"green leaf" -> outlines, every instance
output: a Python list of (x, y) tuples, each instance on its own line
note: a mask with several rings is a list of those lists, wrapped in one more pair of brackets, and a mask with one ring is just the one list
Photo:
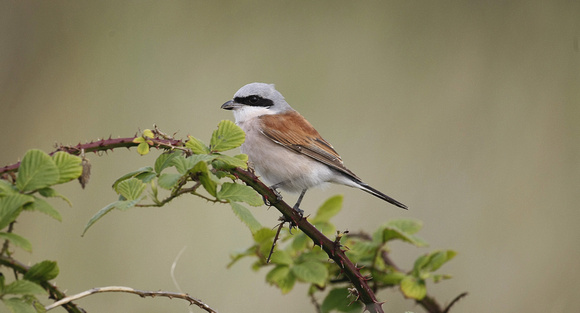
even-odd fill
[(130, 178), (119, 183), (116, 188), (117, 193), (118, 193), (126, 199), (129, 200), (134, 200), (139, 198), (147, 186), (140, 180), (136, 178)]
[(297, 234), (293, 235), (293, 240), (291, 246), (291, 248), (295, 251), (301, 251), (307, 248), (312, 242), (312, 240), (303, 233), (302, 232)]
[(326, 236), (331, 236), (336, 234), (336, 228), (334, 225), (334, 224), (326, 222), (318, 222), (314, 224), (315, 227)]
[(57, 192), (52, 188), (49, 187), (41, 189), (38, 190), (39, 194), (43, 196), (44, 197), (57, 197), (65, 201), (68, 205), (72, 207), (72, 204), (68, 198), (67, 198), (63, 195)]
[(192, 136), (188, 136), (189, 140), (185, 143), (185, 147), (191, 149), (194, 154), (209, 154), (210, 152), (209, 148), (201, 141), (196, 138)]
[(412, 244), (418, 247), (422, 247), (428, 245), (426, 241), (419, 237), (414, 235), (415, 231), (416, 233), (420, 227), (413, 223), (406, 223), (412, 221), (408, 220), (404, 221), (399, 220), (395, 220), (387, 223), (379, 231), (380, 240), (384, 243), (393, 240), (398, 239)]
[(10, 183), (8, 181), (1, 179), (0, 180), (0, 197), (3, 197), (12, 194), (18, 193), (17, 189)]
[(147, 182), (154, 177), (157, 175), (153, 172), (153, 168), (148, 166), (149, 167), (143, 167), (135, 171), (126, 174), (117, 179), (112, 186), (114, 190), (117, 190), (117, 185), (121, 182), (128, 179), (133, 178), (137, 178), (146, 183)]
[(34, 265), (30, 268), (28, 272), (24, 275), (24, 279), (35, 282), (49, 281), (57, 277), (59, 273), (59, 269), (57, 263), (54, 261), (45, 260)]
[(25, 208), (26, 210), (37, 211), (45, 214), (55, 219), (60, 222), (62, 221), (62, 218), (59, 212), (55, 209), (45, 200), (41, 198), (33, 196), (34, 197), (34, 201), (26, 205)]
[(386, 274), (378, 272), (372, 277), (377, 281), (379, 281), (387, 285), (399, 285), (402, 280), (408, 275), (403, 274), (405, 273), (395, 271), (387, 274)]
[(81, 236), (84, 236), (88, 229), (101, 218), (106, 214), (113, 210), (119, 201), (118, 201), (111, 203), (100, 210), (89, 220), (85, 226), (85, 227)]
[(33, 191), (34, 190), (44, 188), (57, 183), (59, 179), (59, 171), (56, 165), (49, 155), (40, 150), (33, 149), (28, 151), (22, 159), (19, 169), (16, 185), (19, 190), (23, 192)]
[(372, 262), (376, 255), (377, 251), (381, 246), (381, 243), (372, 241), (356, 240), (352, 244), (348, 243), (349, 250), (346, 251), (346, 253), (349, 257), (356, 259), (356, 262)]
[(429, 263), (430, 270), (431, 272), (435, 271), (441, 267), (444, 264), (456, 256), (456, 252), (452, 250), (446, 250), (442, 251), (437, 251), (433, 253)]
[(156, 173), (159, 174), (165, 169), (171, 166), (174, 159), (182, 155), (182, 152), (178, 150), (174, 151), (169, 151), (165, 152), (158, 157), (155, 162), (154, 168)]
[(424, 298), (426, 294), (426, 288), (425, 281), (413, 276), (407, 276), (400, 282), (400, 288), (404, 295), (408, 298), (417, 299), (415, 300), (420, 300)]
[(277, 250), (272, 253), (271, 259), (271, 263), (279, 265), (292, 265), (293, 261), (289, 253), (283, 250)]
[(253, 238), (256, 243), (261, 243), (267, 241), (271, 242), (274, 237), (276, 233), (276, 231), (272, 229), (263, 227), (256, 232), (252, 234)]
[(6, 227), (16, 219), (22, 210), (24, 205), (33, 201), (35, 199), (31, 196), (24, 195), (16, 193), (0, 198), (0, 230)]
[(263, 201), (261, 197), (255, 190), (248, 186), (235, 183), (226, 182), (222, 184), (220, 191), (217, 193), (217, 198), (221, 200), (227, 200), (235, 202), (244, 202), (252, 206), (259, 206), (263, 204)]
[(38, 313), (33, 304), (27, 303), (24, 299), (18, 298), (10, 298), (8, 299), (2, 299), (2, 301), (9, 310), (12, 313)]
[(278, 286), (283, 294), (285, 294), (292, 290), (295, 283), (295, 277), (288, 266), (284, 265), (278, 265), (272, 269), (266, 276), (266, 281), (271, 284)]
[(97, 212), (87, 223), (85, 227), (81, 236), (85, 236), (84, 235), (90, 227), (105, 215), (111, 211), (116, 208), (120, 210), (125, 210), (134, 206), (141, 201), (144, 196), (137, 199), (128, 201), (124, 201), (120, 200), (112, 203), (106, 206)]
[(218, 129), (212, 133), (212, 137), (210, 143), (211, 150), (214, 152), (220, 152), (230, 150), (239, 147), (245, 140), (245, 134), (243, 130), (231, 121), (227, 120), (222, 120), (218, 125)]
[(212, 179), (210, 175), (214, 175), (209, 172), (208, 165), (204, 162), (199, 162), (192, 168), (191, 172), (195, 173), (198, 177), (200, 182), (208, 193), (216, 198), (217, 192), (217, 183)]
[(143, 132), (143, 137), (148, 138), (153, 138), (156, 136), (153, 133), (150, 129), (145, 129)]
[(329, 258), (327, 254), (319, 247), (314, 247), (314, 248), (310, 250), (299, 255), (300, 256), (296, 259), (295, 263), (302, 263), (310, 261), (314, 261), (318, 263), (323, 264), (327, 263), (327, 262)]
[(82, 173), (82, 160), (80, 157), (72, 155), (62, 151), (60, 151), (51, 156), (58, 169), (59, 173), (59, 178), (56, 184), (64, 183), (70, 181), (79, 177)]
[(240, 204), (235, 202), (231, 202), (230, 204), (234, 213), (243, 223), (247, 225), (251, 232), (254, 233), (261, 229), (262, 228), (261, 224), (257, 221), (253, 215), (247, 208)]
[(437, 275), (432, 275), (431, 278), (432, 278), (434, 283), (437, 283), (443, 280), (451, 279), (452, 277), (451, 275), (443, 274), (435, 274)]
[(403, 232), (411, 235), (416, 233), (422, 228), (423, 224), (421, 221), (409, 219), (394, 219), (386, 223), (387, 226), (395, 227)]
[(306, 261), (306, 262), (299, 264), (294, 265), (291, 269), (295, 276), (299, 279), (303, 281), (312, 283), (316, 284), (320, 286), (324, 286), (328, 277), (328, 271), (326, 267), (322, 263), (313, 261)]
[(185, 158), (184, 156), (180, 156), (176, 157), (172, 160), (171, 164), (176, 167), (177, 171), (181, 174), (184, 175), (194, 168), (199, 162), (207, 162), (212, 160), (218, 156), (207, 155), (193, 155), (189, 157)]
[(162, 188), (169, 190), (173, 189), (181, 177), (184, 177), (180, 174), (174, 173), (164, 173), (159, 176), (158, 183), (158, 185)]
[(343, 195), (336, 195), (326, 200), (320, 207), (317, 212), (315, 217), (311, 221), (311, 223), (323, 222), (327, 222), (341, 210), (343, 202)]
[(424, 271), (432, 272), (437, 270), (444, 264), (456, 256), (456, 252), (452, 250), (444, 250), (442, 251), (434, 251), (428, 254), (421, 256), (415, 261), (414, 266), (414, 271), (417, 273)]
[(39, 285), (33, 282), (26, 280), (17, 280), (6, 286), (5, 285), (4, 293), (7, 294), (21, 295), (32, 294), (46, 294), (46, 291)]
[(325, 298), (322, 303), (320, 308), (322, 313), (326, 313), (330, 312), (334, 310), (341, 312), (356, 313), (362, 312), (362, 304), (355, 299), (349, 292), (348, 288), (337, 288), (331, 290)]
[(247, 160), (245, 160), (235, 157), (233, 157), (225, 155), (219, 155), (219, 157), (215, 160), (220, 161), (222, 161), (226, 166), (222, 165), (218, 167), (232, 168), (239, 167), (245, 169), (247, 169)]
[(13, 244), (18, 247), (28, 252), (32, 252), (32, 246), (30, 242), (25, 238), (19, 235), (12, 233), (10, 233), (0, 232), (0, 238), (2, 238), (8, 240)]
[(148, 143), (146, 142), (142, 142), (138, 144), (137, 148), (137, 152), (141, 155), (145, 155), (149, 153), (150, 149), (150, 147)]

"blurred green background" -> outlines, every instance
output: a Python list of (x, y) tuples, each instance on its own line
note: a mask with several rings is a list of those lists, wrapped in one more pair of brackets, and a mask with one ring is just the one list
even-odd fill
[[(371, 231), (393, 217), (421, 219), (426, 224), (420, 235), (432, 244), (427, 250), (403, 245), (393, 245), (393, 258), (406, 269), (417, 256), (432, 249), (454, 248), (460, 254), (439, 271), (455, 275), (452, 280), (429, 286), (429, 292), (444, 304), (464, 290), (470, 293), (451, 312), (572, 312), (580, 306), (580, 268), (580, 210), (575, 202), (580, 185), (580, 1), (457, 1), (453, 2), (379, 1), (362, 3), (350, 1), (120, 1), (22, 1), (0, 0), (0, 165), (15, 163), (31, 147), (52, 151), (56, 143), (71, 144), (112, 136), (128, 137), (156, 123), (164, 131), (184, 139), (188, 133), (207, 141), (220, 119), (233, 119), (230, 112), (218, 109), (244, 84), (256, 81), (275, 83), (290, 104), (308, 118), (343, 157), (346, 165), (371, 185), (410, 206), (406, 212), (359, 191), (338, 185), (309, 192), (302, 206), (308, 214), (332, 194), (345, 194), (344, 209), (335, 220), (340, 230)], [(184, 197), (165, 207), (112, 212), (80, 238), (84, 225), (94, 213), (117, 198), (110, 186), (119, 175), (152, 163), (157, 153), (140, 158), (135, 151), (119, 150), (103, 156), (89, 155), (93, 165), (91, 182), (84, 191), (76, 183), (57, 188), (71, 199), (74, 207), (53, 200), (63, 215), (62, 224), (40, 214), (24, 214), (15, 229), (33, 242), (33, 254), (18, 252), (16, 257), (32, 263), (44, 259), (58, 260), (62, 272), (55, 282), (70, 295), (96, 286), (123, 285), (140, 289), (176, 291), (168, 272), (180, 249), (187, 247), (175, 269), (181, 288), (221, 312), (314, 312), (303, 285), (284, 296), (264, 282), (265, 272), (251, 272), (248, 259), (226, 270), (230, 253), (250, 245), (251, 235), (226, 206), (209, 204), (197, 198)], [(182, 300), (144, 299), (125, 294), (101, 294), (77, 302), (89, 312), (188, 312)], [(387, 312), (424, 311), (393, 291), (378, 293)], [(275, 226), (278, 212), (261, 207), (251, 209), (263, 224)]]

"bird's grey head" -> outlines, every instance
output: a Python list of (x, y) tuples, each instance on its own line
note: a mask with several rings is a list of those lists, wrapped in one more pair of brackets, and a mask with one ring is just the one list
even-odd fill
[(281, 93), (276, 90), (273, 84), (259, 83), (256, 82), (245, 85), (236, 92), (233, 99), (225, 103), (221, 107), (222, 109), (233, 110), (237, 121), (244, 120), (251, 117), (267, 114), (276, 114), (288, 111), (293, 110), (285, 100)]

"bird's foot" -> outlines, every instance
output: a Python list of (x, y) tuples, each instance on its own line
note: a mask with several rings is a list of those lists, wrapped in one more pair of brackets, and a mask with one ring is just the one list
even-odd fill
[[(273, 186), (270, 187), (270, 188), (275, 195), (276, 197), (276, 201), (280, 201), (283, 199), (281, 193), (277, 190), (277, 186), (275, 185)], [(267, 206), (271, 206), (272, 202), (265, 196), (262, 196), (264, 203)]]

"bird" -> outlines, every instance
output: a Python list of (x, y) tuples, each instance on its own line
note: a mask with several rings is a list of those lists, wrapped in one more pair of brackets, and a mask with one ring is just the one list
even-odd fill
[(365, 183), (356, 175), (345, 166), (340, 156), (329, 142), (322, 138), (318, 131), (297, 111), (290, 106), (280, 92), (276, 90), (274, 84), (261, 83), (255, 82), (243, 86), (235, 93), (233, 98), (222, 105), (222, 109), (233, 111), (235, 122), (245, 133), (246, 137), (240, 148), (242, 153), (247, 155), (251, 168), (267, 182), (272, 184), (271, 188), (281, 200), (281, 196), (277, 189), (293, 193), (300, 193), (297, 201), (293, 208), (300, 213), (304, 212), (299, 207), (305, 194), (308, 189), (328, 183), (340, 184), (360, 189), (379, 198), (403, 209), (407, 209), (406, 205), (390, 197)]

